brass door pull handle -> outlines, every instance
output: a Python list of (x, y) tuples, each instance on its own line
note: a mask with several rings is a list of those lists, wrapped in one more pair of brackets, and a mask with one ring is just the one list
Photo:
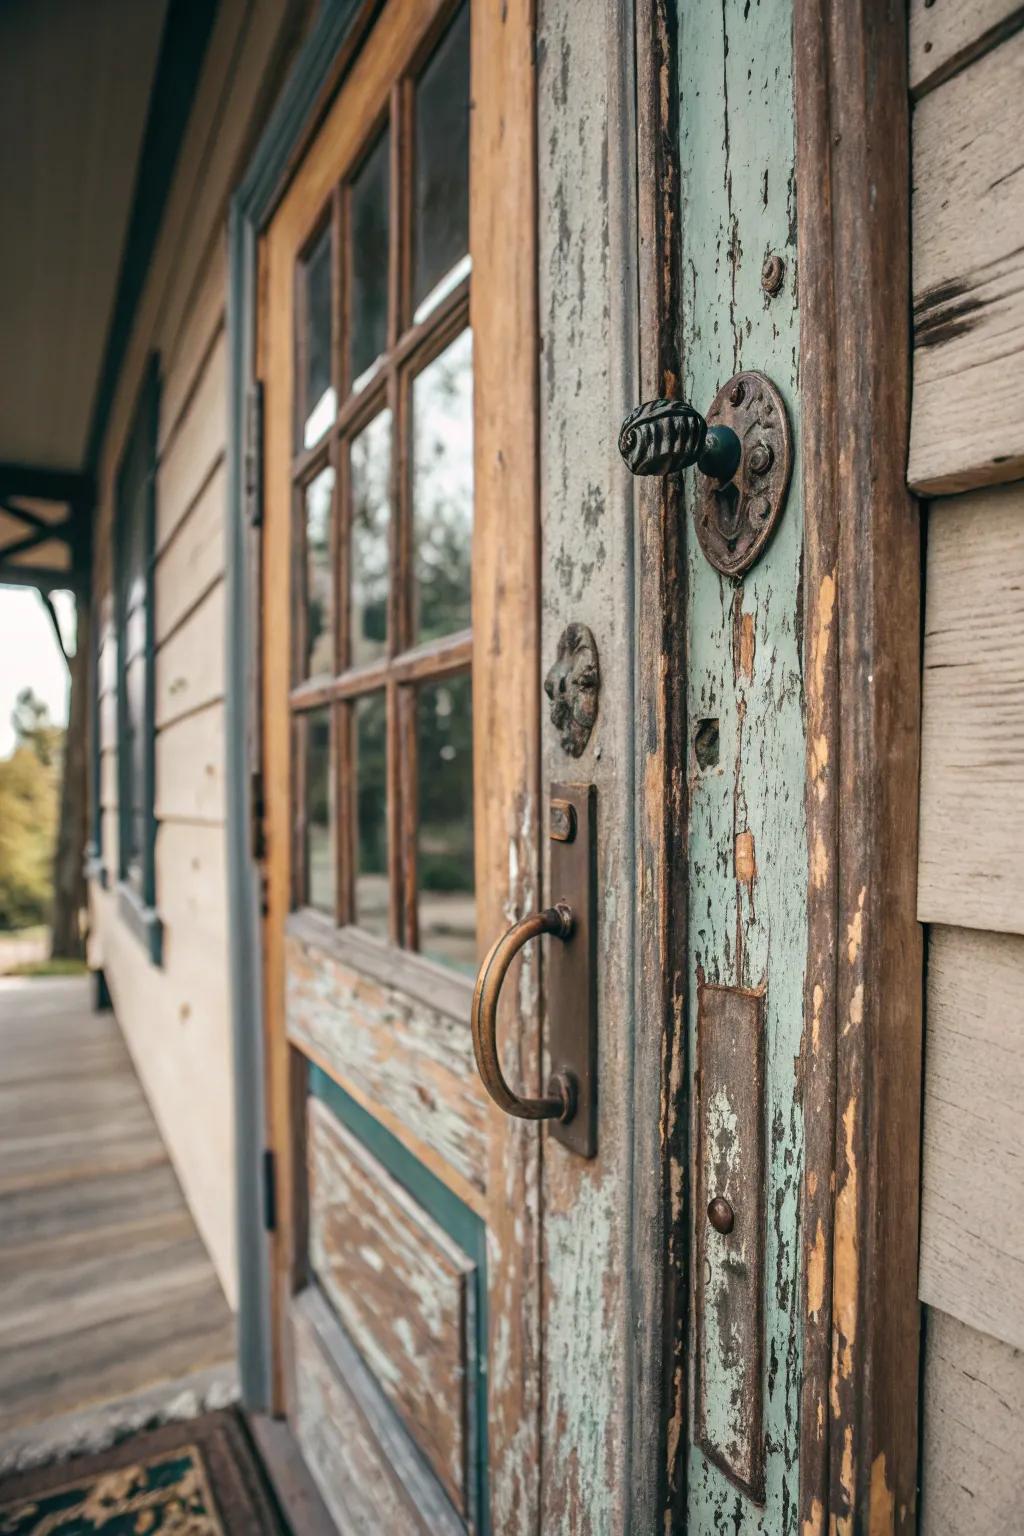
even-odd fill
[(559, 903), (554, 906), (530, 915), (514, 925), (496, 941), (481, 964), (474, 991), (471, 1016), (473, 1045), (478, 1071), (489, 1096), (508, 1115), (529, 1120), (555, 1119), (564, 1123), (571, 1120), (576, 1110), (576, 1085), (572, 1075), (561, 1071), (551, 1078), (545, 1098), (521, 1098), (508, 1085), (501, 1069), (497, 1044), (497, 1009), (502, 984), (515, 955), (532, 939), (547, 933), (563, 941), (571, 937), (574, 927), (574, 914), (569, 904)]

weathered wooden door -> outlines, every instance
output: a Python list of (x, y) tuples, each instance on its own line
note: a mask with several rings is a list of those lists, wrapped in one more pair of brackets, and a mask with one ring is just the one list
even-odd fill
[[(491, 1107), (474, 1068), (469, 1005), (481, 946), (536, 902), (538, 661), (533, 223), (531, 36), (523, 17), (450, 0), (388, 0), (370, 25), (355, 26), (335, 95), (295, 168), (260, 247), (259, 355), (265, 420), (262, 652), (266, 834), (265, 968), (271, 1147), (275, 1158), (274, 1319), (277, 1399), (341, 1531), (508, 1531), (535, 1518), (538, 1483), (538, 1132)], [(502, 1005), (510, 1077), (529, 1085), (539, 1074), (534, 960), (528, 960)], [(497, 213), (524, 229), (527, 260), (506, 238)]]

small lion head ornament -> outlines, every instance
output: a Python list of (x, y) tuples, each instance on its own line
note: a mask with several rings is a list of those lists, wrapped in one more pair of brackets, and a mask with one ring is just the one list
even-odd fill
[(590, 737), (597, 714), (600, 679), (598, 652), (592, 633), (586, 625), (573, 622), (565, 628), (559, 640), (556, 659), (545, 677), (544, 689), (551, 703), (550, 718), (559, 733), (562, 749), (575, 758), (582, 754)]

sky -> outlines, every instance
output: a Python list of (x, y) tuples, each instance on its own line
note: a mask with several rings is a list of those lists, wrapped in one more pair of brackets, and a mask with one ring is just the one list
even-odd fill
[[(39, 595), (31, 588), (0, 585), (0, 759), (9, 756), (15, 745), (11, 716), (18, 693), (28, 685), (48, 704), (53, 722), (64, 725), (67, 718), (67, 668), (58, 648), (49, 616)], [(67, 593), (55, 593), (54, 600), (65, 633), (73, 610), (72, 598)]]

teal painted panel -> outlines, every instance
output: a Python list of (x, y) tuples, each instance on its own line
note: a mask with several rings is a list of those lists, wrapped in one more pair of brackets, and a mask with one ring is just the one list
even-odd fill
[[(802, 526), (797, 405), (798, 317), (795, 292), (796, 236), (791, 0), (724, 0), (720, 10), (678, 3), (685, 396), (705, 411), (722, 383), (741, 368), (763, 370), (786, 399), (794, 429), (796, 467), (785, 510), (769, 548), (738, 585), (722, 577), (707, 563), (692, 532), (692, 480), (687, 484), (688, 554), (687, 696), (691, 746), (689, 784), (689, 1060), (696, 1061), (697, 979), (765, 990), (765, 1147), (766, 1177), (764, 1405), (765, 1503), (759, 1506), (691, 1443), (688, 1467), (690, 1536), (728, 1530), (736, 1536), (780, 1536), (797, 1530), (799, 1380), (800, 1376), (798, 1203), (802, 1154), (802, 1123), (796, 1064), (801, 1048), (808, 864), (804, 807), (805, 752), (800, 619)], [(711, 1341), (717, 1356), (707, 1372), (706, 1422), (723, 1445), (735, 1434), (740, 1372)], [(702, 719), (718, 721), (718, 762), (701, 768), (691, 741)], [(774, 252), (786, 262), (783, 290), (773, 299), (760, 288), (763, 261)]]
[(409, 1151), (401, 1142), (319, 1067), (309, 1064), (309, 1093), (324, 1103), (455, 1242), (475, 1264), (475, 1322), (478, 1371), (475, 1395), (477, 1410), (475, 1451), (480, 1536), (489, 1536), (487, 1388), (487, 1344), (488, 1340), (486, 1228), (483, 1220)]

